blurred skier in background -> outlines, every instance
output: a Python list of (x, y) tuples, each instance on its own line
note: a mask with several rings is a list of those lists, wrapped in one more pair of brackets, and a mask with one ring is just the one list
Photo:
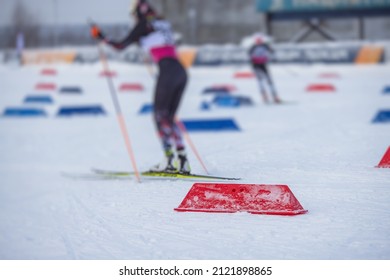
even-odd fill
[(106, 38), (97, 25), (91, 25), (91, 33), (92, 37), (100, 40), (110, 45), (116, 49), (121, 50), (134, 43), (138, 43), (153, 59), (158, 65), (159, 72), (154, 94), (154, 119), (162, 144), (165, 156), (162, 162), (152, 167), (151, 171), (190, 173), (190, 166), (187, 157), (181, 132), (175, 121), (175, 116), (187, 83), (187, 74), (185, 69), (179, 61), (177, 56), (173, 33), (171, 29), (171, 24), (163, 18), (157, 14), (150, 4), (145, 0), (134, 0), (131, 12), (136, 21), (135, 25), (126, 38), (121, 41), (115, 41)]
[(269, 100), (266, 88), (266, 83), (271, 93), (272, 99), (274, 103), (282, 103), (282, 102), (278, 95), (273, 82), (272, 78), (268, 69), (268, 64), (271, 59), (273, 51), (271, 47), (267, 43), (265, 37), (259, 34), (255, 35), (255, 42), (249, 51), (250, 60), (255, 73), (259, 84), (262, 97), (264, 103), (269, 103)]

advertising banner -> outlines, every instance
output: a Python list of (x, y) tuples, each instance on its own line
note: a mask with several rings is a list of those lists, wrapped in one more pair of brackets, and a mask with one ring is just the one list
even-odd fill
[(321, 11), (341, 10), (350, 9), (380, 8), (386, 7), (390, 8), (390, 0), (319, 0), (315, 1), (311, 0), (256, 0), (256, 7), (259, 12), (291, 12), (314, 11), (312, 10)]
[[(298, 46), (275, 46), (272, 61), (274, 63), (326, 63), (328, 64), (343, 63), (373, 64), (385, 62), (385, 50), (383, 46), (367, 45), (352, 45), (324, 46), (319, 45), (307, 46)], [(197, 52), (193, 65), (198, 66), (209, 66), (228, 65), (245, 64), (249, 63), (249, 58), (248, 49), (241, 47), (227, 47), (217, 46), (209, 47), (200, 47)]]

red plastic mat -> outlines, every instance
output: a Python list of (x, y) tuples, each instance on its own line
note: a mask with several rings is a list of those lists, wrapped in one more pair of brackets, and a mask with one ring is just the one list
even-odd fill
[(283, 215), (294, 215), (303, 214), (307, 212), (298, 201), (287, 185), (244, 184), (229, 184), (195, 183), (190, 190), (180, 205), (173, 210), (187, 212), (231, 213), (240, 212), (248, 212), (254, 214)]

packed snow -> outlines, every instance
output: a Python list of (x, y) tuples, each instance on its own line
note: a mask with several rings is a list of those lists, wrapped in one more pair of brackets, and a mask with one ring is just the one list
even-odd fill
[[(287, 102), (282, 105), (265, 105), (261, 100), (256, 79), (234, 79), (236, 71), (250, 71), (249, 66), (196, 67), (189, 70), (190, 80), (178, 114), (180, 119), (234, 118), (241, 131), (193, 132), (189, 134), (209, 173), (215, 175), (241, 177), (244, 184), (286, 184), (308, 213), (294, 216), (254, 215), (245, 212), (230, 214), (174, 212), (195, 181), (143, 179), (139, 184), (136, 179), (98, 180), (65, 177), (63, 173), (89, 173), (92, 168), (132, 171), (132, 167), (118, 123), (106, 78), (99, 76), (102, 66), (98, 64), (23, 66), (0, 65), (0, 111), (12, 107), (45, 109), (46, 117), (0, 117), (0, 258), (4, 260), (36, 259), (117, 260), (125, 259), (144, 260), (160, 259), (203, 260), (228, 259), (319, 260), (389, 260), (390, 253), (390, 169), (376, 167), (390, 145), (389, 123), (371, 123), (378, 110), (390, 110), (390, 95), (382, 94), (383, 87), (390, 85), (390, 65), (272, 65), (271, 70), (281, 98)], [(160, 161), (163, 155), (150, 114), (139, 114), (140, 107), (152, 101), (155, 80), (147, 67), (110, 61), (110, 67), (119, 74), (113, 78), (128, 130), (138, 169), (145, 170)], [(201, 103), (211, 98), (202, 94), (203, 89), (216, 84), (231, 84), (237, 87), (236, 94), (251, 97), (254, 105), (234, 108), (211, 106), (210, 110), (201, 110)], [(62, 106), (99, 105), (108, 113), (104, 116), (60, 117), (56, 114)], [(38, 82), (54, 82), (58, 89), (63, 86), (77, 86), (83, 89), (83, 94), (62, 94), (58, 90), (44, 91), (34, 89)], [(25, 96), (48, 94), (55, 100), (53, 104), (23, 104)], [(305, 87), (317, 83), (331, 83), (337, 91), (329, 93), (308, 93)], [(143, 92), (120, 92), (119, 87), (124, 82), (139, 83), (145, 88)], [(188, 152), (193, 173), (206, 173), (188, 145)], [(56, 68), (56, 76), (41, 76), (42, 68)]]

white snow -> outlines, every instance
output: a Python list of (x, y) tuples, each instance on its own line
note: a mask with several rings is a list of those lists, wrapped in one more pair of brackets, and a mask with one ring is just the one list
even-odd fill
[[(173, 259), (226, 260), (230, 259), (317, 260), (389, 260), (390, 253), (390, 170), (375, 168), (390, 145), (389, 123), (371, 124), (372, 119), (380, 109), (390, 109), (390, 95), (382, 95), (382, 87), (390, 85), (390, 65), (361, 66), (353, 65), (316, 65), (312, 66), (272, 65), (272, 72), (282, 99), (293, 102), (279, 106), (267, 106), (261, 102), (256, 81), (252, 79), (233, 79), (235, 71), (248, 71), (249, 67), (194, 68), (190, 70), (190, 81), (179, 112), (180, 119), (233, 117), (243, 131), (237, 132), (189, 133), (211, 174), (244, 178), (240, 183), (261, 184), (286, 184), (309, 213), (295, 216), (255, 215), (246, 213), (226, 214), (179, 212), (172, 210), (180, 204), (194, 182), (166, 180), (144, 180), (141, 184), (133, 180), (75, 180), (62, 176), (61, 172), (86, 173), (93, 167), (118, 170), (131, 170), (131, 165), (124, 143), (105, 78), (99, 77), (101, 64), (91, 65), (54, 65), (59, 75), (43, 77), (39, 71), (47, 66), (28, 66), (20, 68), (0, 65), (0, 111), (13, 106), (27, 107), (23, 102), (25, 95), (40, 93), (33, 88), (37, 82), (54, 82), (59, 86), (81, 86), (85, 93), (81, 95), (64, 95), (57, 92), (48, 92), (56, 103), (42, 106), (49, 113), (47, 118), (0, 118), (0, 260), (43, 259), (119, 260), (124, 259)], [(118, 93), (139, 170), (148, 169), (163, 157), (151, 116), (137, 114), (142, 105), (151, 101), (154, 83), (146, 67), (110, 62), (111, 69), (120, 74), (114, 80), (117, 89), (124, 82), (138, 82), (145, 86), (144, 93)], [(252, 97), (255, 106), (239, 108), (214, 108), (209, 111), (200, 111), (200, 104), (205, 98), (201, 93), (205, 87), (226, 83), (236, 85), (238, 93)], [(63, 105), (101, 104), (109, 115), (99, 117), (56, 117), (57, 110)], [(307, 93), (304, 88), (311, 83), (332, 83), (338, 90), (334, 93)], [(195, 174), (205, 172), (188, 146), (191, 165)], [(340, 75), (339, 79), (318, 78), (323, 72), (334, 72)]]

